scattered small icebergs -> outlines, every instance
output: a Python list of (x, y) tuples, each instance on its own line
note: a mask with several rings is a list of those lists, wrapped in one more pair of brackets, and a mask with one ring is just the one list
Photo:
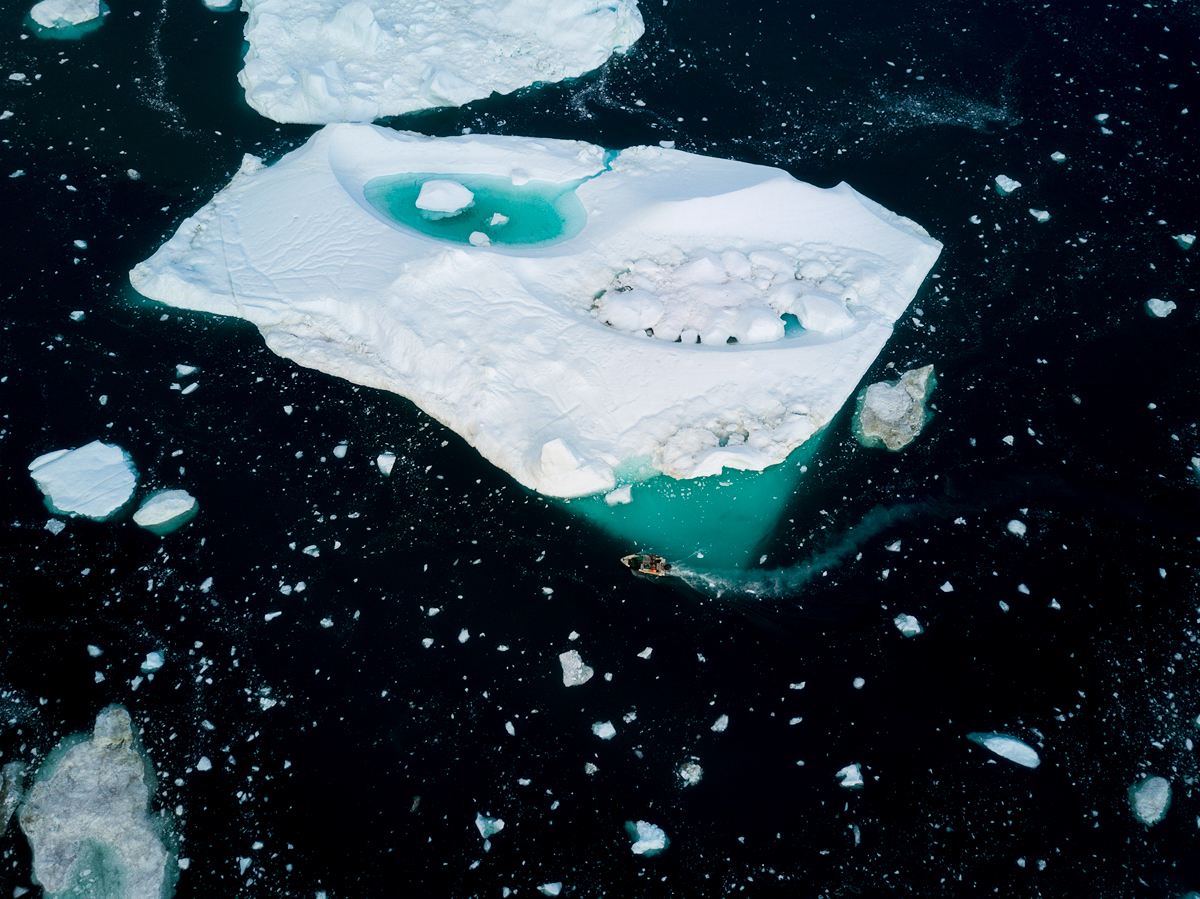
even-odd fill
[(82, 447), (54, 451), (38, 457), (27, 467), (51, 511), (67, 515), (79, 515), (97, 520), (104, 520), (119, 511), (132, 498), (138, 476), (129, 456), (120, 446), (95, 441)]
[(839, 780), (842, 787), (850, 789), (856, 789), (861, 788), (864, 784), (861, 767), (859, 763), (853, 763), (839, 770), (835, 775)]
[(898, 381), (872, 383), (859, 394), (851, 429), (861, 445), (872, 448), (884, 447), (892, 451), (899, 451), (912, 442), (919, 434), (932, 415), (926, 408), (926, 401), (936, 386), (936, 379), (932, 364), (904, 373)]
[(1145, 303), (1145, 309), (1150, 316), (1158, 318), (1165, 318), (1178, 307), (1173, 301), (1166, 301), (1156, 298), (1150, 298)]
[(727, 729), (729, 722), (728, 715), (723, 714), (711, 725), (711, 730), (714, 732), (723, 732)]
[(1180, 234), (1172, 237), (1183, 250), (1188, 250), (1193, 246), (1195, 239), (1195, 234)]
[(923, 627), (916, 617), (905, 613), (901, 613), (896, 616), (894, 620), (895, 625), (903, 637), (914, 637), (923, 633)]
[(1050, 220), (1051, 216), (1048, 211), (1031, 208), (1030, 207), (1029, 212), (1039, 223), (1044, 223)]
[(1021, 741), (1009, 736), (997, 733), (988, 733), (974, 732), (967, 734), (967, 738), (997, 755), (1015, 763), (1032, 769), (1038, 767), (1040, 760), (1037, 752), (1033, 748)]
[(1014, 192), (1022, 186), (1020, 182), (1005, 175), (1001, 174), (994, 178), (997, 192), (1002, 196), (1007, 196)]
[(693, 761), (683, 764), (678, 770), (678, 774), (685, 786), (693, 786), (700, 782), (703, 776), (703, 769), (697, 762)]
[(1132, 811), (1139, 821), (1148, 826), (1154, 826), (1165, 818), (1171, 803), (1171, 786), (1168, 780), (1160, 776), (1148, 776), (1136, 782), (1129, 787), (1128, 796)]
[(376, 464), (381, 473), (386, 477), (389, 477), (394, 467), (397, 458), (394, 453), (386, 452), (377, 456), (376, 460)]
[(625, 830), (634, 841), (631, 849), (634, 854), (649, 857), (657, 855), (664, 851), (669, 846), (669, 839), (662, 829), (645, 821), (626, 821)]
[(611, 740), (616, 734), (616, 730), (611, 721), (606, 721), (602, 722), (597, 722), (592, 725), (592, 733), (603, 740)]
[(108, 7), (98, 0), (43, 0), (30, 9), (30, 16), (39, 25), (45, 28), (66, 28), (79, 25), (99, 18), (109, 12)]
[(415, 204), (426, 218), (437, 219), (455, 216), (474, 205), (474, 194), (461, 183), (446, 179), (428, 180), (422, 185)]
[(159, 491), (145, 499), (132, 518), (136, 524), (158, 535), (165, 535), (182, 527), (191, 521), (198, 513), (199, 507), (197, 500), (186, 491), (181, 489)]
[(562, 667), (564, 685), (568, 687), (581, 685), (593, 677), (594, 671), (591, 667), (584, 664), (580, 655), (575, 649), (559, 654), (560, 663)]
[(1059, 151), (1054, 151), (1050, 156), (1051, 160), (1057, 163), (1064, 162), (1067, 158), (1065, 154)]
[(1010, 533), (1018, 537), (1022, 537), (1026, 535), (1027, 531), (1027, 527), (1022, 521), (1014, 519), (1009, 521), (1006, 527)]

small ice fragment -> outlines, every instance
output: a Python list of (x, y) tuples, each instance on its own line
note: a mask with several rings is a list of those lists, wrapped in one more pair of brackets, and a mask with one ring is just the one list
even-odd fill
[(1014, 519), (1009, 521), (1007, 525), (1007, 530), (1014, 535), (1020, 537), (1024, 537), (1027, 531), (1027, 527), (1022, 521)]
[(894, 623), (897, 628), (904, 637), (913, 637), (919, 635), (923, 632), (923, 628), (919, 621), (916, 617), (909, 614), (902, 613), (895, 616)]
[(156, 671), (163, 667), (165, 660), (163, 653), (158, 651), (152, 651), (147, 654), (141, 666), (142, 673), (148, 673)]
[(505, 723), (505, 729), (507, 733), (511, 736), (515, 736), (515, 728), (512, 722), (509, 721)]
[(940, 590), (946, 593), (953, 592), (954, 589), (952, 585), (948, 580), (941, 585)]
[(464, 186), (456, 181), (445, 179), (437, 179), (424, 182), (414, 205), (431, 219), (442, 218), (457, 215), (474, 204), (474, 194)]
[(474, 823), (484, 840), (504, 829), (505, 823), (502, 819), (487, 817), (478, 812)]
[(1057, 163), (1060, 163), (1066, 160), (1066, 155), (1060, 151), (1056, 151), (1051, 154), (1050, 158)]
[(637, 654), (638, 657), (644, 659), (650, 659), (652, 652), (652, 647), (647, 647)]
[(553, 897), (557, 896), (561, 893), (563, 886), (563, 882), (551, 882), (539, 886), (538, 890), (544, 895)]
[(710, 729), (714, 732), (723, 732), (727, 729), (729, 722), (728, 715), (722, 714), (713, 724)]
[(207, 594), (211, 589), (214, 583), (212, 577), (207, 577), (201, 584), (199, 588), (201, 593)]
[(321, 627), (327, 629), (333, 627), (334, 623), (331, 618), (326, 617), (321, 619), (319, 623)]
[(177, 378), (184, 378), (194, 374), (199, 371), (198, 367), (193, 365), (181, 363), (176, 365), (175, 369)]
[(57, 519), (48, 519), (44, 527), (53, 535), (57, 535), (65, 529), (65, 523)]
[[(591, 762), (587, 762), (584, 767), (585, 773), (590, 776), (595, 774), (599, 769), (595, 764)], [(555, 807), (557, 804), (556, 800)]]
[(892, 552), (901, 552), (902, 540), (897, 540), (891, 544), (890, 544), (885, 547), (886, 550)]
[(348, 449), (348, 445), (344, 443), (334, 446), (333, 453), (336, 458), (341, 459), (345, 457)]
[(269, 622), (281, 616), (283, 612), (279, 611), (264, 614), (264, 620)]
[(835, 775), (840, 781), (840, 786), (850, 789), (854, 789), (861, 788), (864, 784), (860, 763), (854, 763), (839, 770)]
[(181, 391), (181, 395), (188, 395), (194, 392), (198, 389), (199, 385), (199, 381), (194, 381), (186, 387)]
[(604, 496), (605, 503), (610, 507), (622, 504), (627, 504), (632, 502), (631, 490), (632, 485), (627, 484), (613, 490)]
[(379, 470), (385, 477), (390, 476), (396, 461), (396, 457), (394, 453), (386, 452), (377, 456), (376, 463)]
[(853, 685), (855, 689), (862, 689), (865, 685), (865, 679), (861, 677), (856, 677), (853, 681)]
[(1164, 318), (1176, 309), (1177, 305), (1172, 301), (1165, 301), (1155, 298), (1146, 300), (1145, 307), (1149, 315), (1158, 318)]
[(463, 628), (460, 632), (458, 636), (458, 642), (463, 643), (467, 642), (470, 637), (469, 632), (467, 628)]
[(140, 180), (141, 176), (140, 172), (135, 169), (131, 168), (126, 170), (127, 177), (131, 180)]
[(973, 224), (981, 224), (981, 218), (977, 215), (971, 215), (969, 221)]
[(490, 245), (491, 241), (486, 233), (479, 231), (472, 231), (468, 238), (470, 245), (477, 247), (485, 247)]
[(422, 639), (422, 644), (424, 648), (429, 648), (433, 646), (434, 640), (427, 637)]
[(1002, 600), (999, 601), (999, 606), (1002, 612), (1007, 612), (1011, 609), (1008, 603)]
[(609, 740), (616, 736), (616, 730), (611, 721), (593, 723), (592, 730), (593, 734), (603, 740)]
[(1004, 175), (997, 175), (995, 179), (996, 188), (998, 193), (1003, 196), (1007, 196), (1021, 187), (1021, 182)]
[(1040, 759), (1036, 750), (1021, 741), (1009, 736), (997, 733), (987, 733), (975, 732), (967, 734), (968, 739), (996, 754), (1017, 764), (1030, 768), (1036, 768), (1040, 763)]
[(1179, 235), (1175, 235), (1173, 238), (1183, 250), (1188, 250), (1193, 246), (1195, 239), (1195, 234), (1181, 234)]
[(1002, 438), (1002, 442), (1010, 446), (1014, 445), (1014, 436), (1010, 435), (1006, 435), (1006, 436)]
[(650, 823), (640, 820), (636, 822), (626, 821), (625, 829), (634, 842), (631, 848), (634, 854), (649, 857), (657, 855), (664, 851), (669, 845), (669, 840), (662, 829)]
[(572, 630), (568, 635), (568, 641), (574, 641), (579, 639), (580, 635), (577, 631)]
[(679, 768), (678, 773), (685, 786), (691, 786), (696, 784), (702, 779), (703, 773), (702, 767), (697, 762), (689, 762), (684, 764)]
[(89, 644), (86, 648), (90, 657), (97, 658), (103, 654), (103, 650), (99, 647), (95, 645)]
[(488, 224), (492, 227), (497, 227), (508, 223), (509, 219), (510, 218), (498, 212), (493, 214)]
[(1104, 123), (1109, 119), (1110, 115), (1107, 113), (1101, 113), (1094, 116), (1095, 121), (1099, 123)]
[(1171, 786), (1168, 780), (1159, 776), (1149, 776), (1136, 782), (1129, 787), (1128, 796), (1133, 813), (1144, 825), (1153, 826), (1163, 820), (1169, 809), (1171, 801)]
[(290, 405), (283, 405), (283, 409), (286, 414), (290, 416), (293, 412), (293, 406), (289, 404)]
[(579, 653), (574, 649), (560, 654), (559, 658), (563, 673), (563, 682), (566, 687), (581, 685), (586, 682), (593, 676), (594, 672), (592, 668), (584, 664)]
[(71, 320), (77, 322), (82, 321), (86, 317), (86, 313), (81, 310), (78, 310), (70, 312), (69, 316)]
[(196, 769), (199, 771), (207, 771), (212, 769), (212, 763), (207, 757), (201, 756), (196, 764)]
[(87, 242), (81, 239), (77, 239), (72, 242), (76, 248), (83, 250), (87, 249)]
[(1044, 210), (1041, 210), (1030, 208), (1029, 213), (1040, 223), (1046, 223), (1051, 217), (1050, 213)]
[(173, 532), (189, 522), (195, 517), (199, 509), (197, 500), (186, 491), (181, 489), (159, 491), (145, 499), (133, 517), (134, 523), (160, 536)]

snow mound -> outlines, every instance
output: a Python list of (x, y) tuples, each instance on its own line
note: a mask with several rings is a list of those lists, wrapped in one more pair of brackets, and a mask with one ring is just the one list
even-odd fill
[(39, 25), (45, 28), (63, 28), (75, 26), (97, 19), (108, 12), (107, 6), (98, 0), (43, 0), (31, 8), (30, 16)]
[[(370, 126), (330, 125), (269, 169), (250, 156), (235, 179), (130, 276), (134, 287), (147, 297), (187, 309), (243, 317), (259, 326), (270, 349), (304, 365), (408, 397), (524, 485), (552, 496), (573, 497), (613, 491), (621, 463), (679, 478), (702, 477), (730, 469), (759, 471), (784, 459), (831, 420), (882, 348), (941, 250), (922, 228), (870, 201), (845, 184), (824, 190), (796, 181), (781, 170), (654, 147), (636, 147), (615, 154), (582, 142), (477, 135), (437, 139)], [(419, 179), (451, 178), (475, 192), (475, 207), (443, 222), (402, 222), (366, 198), (365, 185), (400, 175), (411, 193)], [(500, 185), (506, 203), (518, 195), (540, 210), (524, 225), (516, 210), (485, 247), (472, 247), (466, 235), (494, 215), (487, 199)]]
[(59, 450), (39, 456), (28, 465), (29, 471), (51, 511), (67, 515), (79, 515), (100, 521), (114, 514), (132, 498), (137, 480), (136, 471), (127, 453), (117, 446), (94, 441), (86, 446), (69, 450)]
[(908, 371), (896, 382), (881, 382), (869, 385), (858, 397), (855, 415), (852, 421), (852, 430), (861, 444), (867, 447), (885, 447), (893, 452), (902, 449), (917, 437), (931, 416), (926, 407), (926, 401), (937, 384), (932, 364), (919, 369)]
[(91, 738), (78, 742), (68, 737), (43, 765), (17, 817), (33, 851), (33, 872), (48, 897), (79, 895), (125, 899), (158, 899), (169, 894), (168, 854), (148, 814), (150, 790), (145, 777), (145, 763), (134, 747), (130, 716), (123, 707), (111, 706), (98, 715)]
[(249, 46), (239, 78), (251, 107), (275, 121), (294, 123), (363, 122), (429, 108), (461, 105), (494, 93), (505, 94), (536, 83), (575, 78), (602, 65), (614, 53), (624, 53), (645, 31), (636, 0), (510, 0), (500, 3), (481, 3), (476, 0), (375, 0), (370, 4), (353, 0), (244, 0), (243, 8), (249, 15), (244, 34)]
[(1006, 735), (995, 733), (983, 733), (975, 732), (967, 735), (967, 739), (1010, 761), (1028, 768), (1036, 768), (1041, 763), (1037, 751), (1021, 741)]
[(197, 512), (199, 507), (196, 499), (182, 489), (162, 491), (144, 500), (132, 519), (140, 526), (160, 535), (176, 530), (191, 520)]

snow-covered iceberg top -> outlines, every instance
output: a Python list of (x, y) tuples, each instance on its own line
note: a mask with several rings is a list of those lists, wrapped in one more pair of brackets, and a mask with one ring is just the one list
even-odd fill
[(28, 466), (31, 475), (51, 510), (66, 515), (79, 515), (97, 520), (109, 518), (133, 498), (137, 480), (136, 470), (128, 454), (119, 446), (94, 441), (82, 447), (58, 450), (38, 456)]
[(31, 18), (39, 25), (45, 28), (67, 28), (95, 20), (108, 13), (108, 7), (99, 0), (43, 0), (33, 6), (30, 12)]
[(275, 121), (297, 123), (363, 122), (429, 108), (462, 105), (495, 92), (503, 94), (534, 84), (577, 77), (600, 66), (615, 52), (624, 52), (643, 34), (644, 24), (635, 0), (506, 0), (484, 3), (473, 0), (370, 0), (244, 0), (242, 8), (250, 14), (244, 32), (249, 46), (239, 78), (250, 106)]
[[(731, 469), (758, 470), (781, 461), (831, 420), (877, 355), (940, 252), (940, 244), (917, 226), (844, 185), (820, 190), (776, 169), (653, 147), (636, 147), (614, 154), (587, 143), (478, 135), (437, 139), (370, 126), (329, 126), (269, 169), (248, 156), (235, 179), (130, 276), (134, 287), (147, 297), (184, 308), (245, 318), (259, 327), (271, 349), (304, 365), (409, 397), (524, 485), (550, 495), (572, 497), (610, 491), (634, 469), (689, 479)], [(435, 221), (407, 214), (423, 179), (455, 180), (473, 191), (475, 204), (461, 214)], [(366, 199), (381, 179), (395, 179), (399, 194)], [(491, 245), (474, 247), (466, 234), (486, 231)]]

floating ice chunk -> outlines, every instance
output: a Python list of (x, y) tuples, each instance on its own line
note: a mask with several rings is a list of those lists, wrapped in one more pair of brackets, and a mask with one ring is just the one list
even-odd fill
[(210, 759), (205, 756), (200, 756), (195, 766), (197, 771), (208, 771), (212, 769), (212, 763)]
[(57, 535), (65, 529), (65, 523), (57, 519), (52, 518), (47, 521), (44, 528), (54, 535)]
[(563, 886), (563, 882), (550, 882), (539, 886), (538, 889), (543, 895), (550, 896), (557, 896), (561, 893)]
[(444, 179), (426, 181), (421, 187), (415, 205), (431, 217), (447, 217), (457, 215), (474, 205), (474, 194), (468, 188), (456, 181)]
[(839, 770), (835, 775), (839, 780), (842, 787), (850, 789), (854, 789), (861, 788), (864, 784), (861, 767), (859, 763), (853, 763)]
[(390, 476), (394, 467), (397, 457), (392, 453), (388, 452), (377, 455), (376, 463), (378, 468), (382, 474), (386, 477)]
[(727, 729), (729, 722), (729, 718), (727, 714), (723, 714), (718, 717), (711, 727), (712, 732), (723, 732)]
[(899, 451), (915, 439), (932, 416), (925, 403), (937, 384), (932, 364), (922, 368), (908, 371), (897, 382), (880, 382), (870, 385), (859, 394), (852, 423), (852, 432), (864, 447), (885, 447), (892, 451)]
[(184, 378), (199, 372), (199, 367), (189, 364), (181, 363), (176, 365), (175, 369), (177, 378)]
[(82, 321), (86, 317), (86, 313), (82, 310), (75, 310), (70, 313), (69, 316), (71, 320), (77, 322)]
[(1015, 536), (1022, 537), (1027, 533), (1027, 527), (1024, 522), (1015, 519), (1009, 521), (1006, 527), (1009, 532)]
[(652, 647), (646, 647), (641, 651), (637, 653), (637, 657), (644, 659), (649, 659), (653, 651)]
[(632, 502), (632, 497), (631, 493), (632, 485), (626, 484), (606, 494), (604, 498), (607, 505), (611, 507), (617, 505), (628, 504)]
[(486, 233), (479, 231), (473, 231), (469, 236), (469, 242), (472, 246), (479, 247), (485, 247), (491, 245), (491, 240)]
[(180, 528), (192, 520), (198, 512), (199, 504), (187, 491), (179, 489), (161, 491), (152, 495), (143, 501), (133, 518), (136, 524), (156, 534), (164, 535)]
[(593, 676), (594, 672), (592, 668), (584, 664), (578, 651), (571, 650), (558, 655), (562, 668), (564, 685), (568, 687), (581, 685), (589, 680)]
[(863, 689), (866, 682), (864, 678), (860, 677), (856, 677), (853, 681), (853, 687), (856, 689)]
[(213, 11), (226, 11), (234, 9), (238, 5), (238, 0), (203, 0), (205, 7)]
[(1023, 742), (1009, 736), (997, 733), (985, 733), (976, 732), (967, 734), (967, 738), (997, 755), (1025, 767), (1035, 768), (1041, 763), (1037, 751)]
[(1193, 474), (1198, 481), (1200, 481), (1200, 456), (1191, 457), (1191, 465)]
[(86, 648), (88, 655), (93, 658), (98, 658), (103, 654), (103, 650), (99, 647), (95, 645), (89, 644)]
[(703, 768), (695, 761), (683, 764), (678, 770), (678, 774), (685, 786), (691, 786), (697, 784), (702, 779), (703, 773)]
[(15, 811), (23, 799), (26, 768), (24, 763), (17, 761), (6, 763), (0, 771), (0, 836), (4, 835)]
[(121, 509), (133, 496), (137, 478), (136, 471), (127, 453), (117, 446), (95, 441), (80, 448), (54, 451), (38, 457), (27, 467), (51, 511), (67, 515), (79, 515), (97, 520), (108, 518)]
[(86, 250), (88, 246), (87, 241), (80, 239), (75, 239), (73, 243), (75, 247), (82, 250)]
[(634, 841), (631, 849), (634, 854), (649, 857), (657, 855), (664, 851), (669, 845), (669, 839), (661, 828), (647, 822), (639, 821), (626, 821), (625, 830)]
[(906, 613), (902, 613), (895, 616), (894, 623), (903, 637), (913, 637), (923, 633), (923, 627), (916, 617)]
[(1146, 301), (1145, 306), (1147, 313), (1153, 317), (1160, 318), (1164, 318), (1176, 309), (1177, 305), (1172, 301), (1166, 301), (1156, 298), (1151, 298)]
[(43, 0), (30, 9), (30, 15), (37, 24), (45, 28), (63, 28), (75, 26), (97, 19), (109, 12), (108, 7), (99, 0)]
[(244, 33), (249, 46), (240, 80), (250, 106), (275, 121), (301, 123), (364, 121), (447, 105), (462, 105), (495, 92), (505, 94), (532, 84), (577, 77), (602, 65), (615, 52), (623, 52), (641, 36), (644, 26), (635, 0), (596, 3), (592, 0), (513, 0), (496, 4), (465, 0), (443, 0), (435, 5), (418, 0), (389, 0), (370, 3), (321, 0), (305, 3), (281, 3), (270, 0), (245, 0), (241, 8), (249, 14)]
[(1012, 193), (1021, 187), (1021, 182), (1002, 174), (995, 177), (995, 183), (997, 192), (1002, 196), (1006, 196)]
[(498, 212), (493, 214), (489, 221), (489, 225), (492, 227), (498, 227), (508, 223), (510, 218)]
[(342, 443), (334, 447), (333, 454), (336, 458), (340, 459), (345, 458), (348, 450), (348, 444)]
[(1049, 212), (1032, 208), (1030, 208), (1029, 213), (1040, 223), (1044, 223), (1050, 220), (1051, 216)]
[(1066, 155), (1059, 151), (1054, 151), (1050, 156), (1051, 159), (1057, 163), (1060, 163), (1066, 160)]
[(165, 663), (164, 653), (157, 651), (148, 652), (141, 666), (142, 673), (150, 673), (161, 669)]
[(593, 723), (592, 730), (593, 734), (603, 740), (609, 740), (616, 736), (616, 730), (611, 721)]
[(1193, 245), (1195, 241), (1195, 234), (1179, 234), (1173, 238), (1183, 250), (1189, 250)]
[(477, 813), (475, 824), (481, 836), (485, 839), (487, 839), (504, 829), (505, 823), (502, 819), (489, 817), (485, 816), (481, 813)]
[[(778, 464), (831, 420), (882, 347), (941, 249), (925, 231), (842, 185), (826, 191), (801, 183), (777, 169), (642, 146), (608, 157), (602, 148), (577, 142), (480, 135), (434, 139), (370, 126), (329, 126), (272, 167), (242, 170), (216, 201), (185, 222), (173, 239), (130, 275), (137, 289), (152, 298), (205, 312), (245, 316), (262, 330), (271, 349), (306, 365), (407, 396), (457, 432), (521, 484), (552, 496), (575, 497), (612, 491), (621, 462), (645, 458), (656, 471), (684, 478)], [(563, 186), (575, 236), (522, 247), (520, 254), (472, 252), (465, 239), (413, 233), (366, 200), (366, 185), (374, 179), (433, 171), (471, 185), (475, 177)], [(710, 343), (675, 343), (674, 325), (656, 324), (653, 338), (601, 326), (585, 311), (601, 287), (617, 297), (617, 281), (637, 275), (659, 299), (673, 290), (679, 316), (702, 310)], [(777, 282), (790, 283), (854, 306), (854, 324), (836, 333), (799, 332), (762, 345), (743, 342), (781, 331), (783, 308), (772, 307)], [(732, 281), (720, 257), (735, 232), (758, 282)], [(819, 252), (829, 276), (819, 286), (794, 277)], [(306, 221), (303, 239), (279, 243), (264, 236)], [(679, 271), (701, 260), (707, 281), (688, 287)], [(633, 272), (635, 262), (662, 259), (659, 274)], [(522, 227), (514, 207), (505, 240)], [(768, 259), (791, 268), (786, 276), (767, 266)], [(230, 271), (226, 258), (245, 260)]]
[(1099, 123), (1103, 123), (1107, 121), (1111, 116), (1107, 113), (1101, 113), (1094, 116), (1095, 121)]
[(1171, 786), (1168, 780), (1159, 776), (1150, 776), (1139, 780), (1129, 787), (1128, 796), (1132, 811), (1139, 821), (1148, 826), (1153, 826), (1165, 818), (1171, 803)]
[(949, 593), (954, 591), (953, 585), (949, 581), (945, 581), (940, 587), (941, 592)]
[(147, 811), (151, 793), (145, 776), (147, 765), (135, 748), (130, 716), (124, 708), (112, 705), (98, 716), (91, 737), (80, 742), (68, 737), (44, 762), (17, 817), (33, 851), (33, 874), (48, 896), (118, 896), (122, 899), (157, 899), (171, 892), (170, 858)]

